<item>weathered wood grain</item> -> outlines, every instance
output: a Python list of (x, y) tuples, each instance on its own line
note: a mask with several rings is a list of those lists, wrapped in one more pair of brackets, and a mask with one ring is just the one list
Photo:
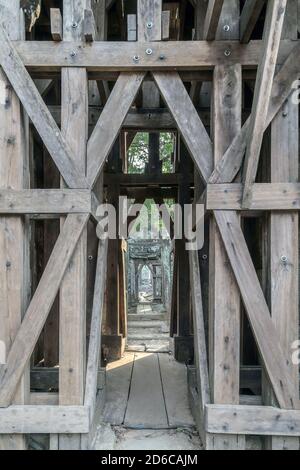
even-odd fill
[(245, 4), (241, 13), (240, 24), (240, 39), (241, 43), (245, 43), (249, 42), (252, 33), (255, 27), (260, 15), (265, 3), (265, 0), (246, 0)]
[(215, 39), (218, 26), (224, 2), (224, 0), (208, 0), (207, 10), (204, 23), (204, 31), (203, 36), (204, 40), (211, 41)]

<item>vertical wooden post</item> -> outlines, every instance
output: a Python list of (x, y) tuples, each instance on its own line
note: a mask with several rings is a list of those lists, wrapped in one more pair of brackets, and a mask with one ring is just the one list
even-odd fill
[[(85, 229), (79, 241), (70, 264), (66, 272), (60, 291), (60, 358), (59, 381), (59, 405), (82, 405), (84, 397), (84, 381), (86, 362), (86, 276), (87, 254), (87, 230)], [(88, 82), (86, 68), (62, 68), (62, 131), (71, 147), (78, 169), (79, 167), (84, 175), (86, 171), (86, 158), (88, 127)], [(91, 3), (86, 0), (64, 0), (63, 23), (63, 33), (65, 41), (82, 39), (82, 29), (84, 14), (84, 9)], [(59, 449), (80, 449), (80, 435), (59, 435)]]
[[(277, 329), (283, 346), (288, 356), (292, 355), (292, 343), (298, 339), (299, 314), (298, 310), (299, 306), (298, 267), (299, 262), (298, 241), (298, 212), (292, 213), (273, 212), (270, 216), (270, 303), (272, 318)], [(294, 104), (290, 97), (271, 124), (271, 182), (277, 183), (288, 182), (298, 182), (299, 127), (298, 105)], [(289, 0), (287, 8), (282, 38), (294, 40), (298, 38), (297, 0)], [(299, 450), (299, 438), (289, 437), (289, 438), (273, 436), (269, 441), (267, 446), (275, 450)], [(291, 364), (291, 372), (297, 396), (299, 388), (299, 375), (298, 366)], [(274, 399), (270, 402), (274, 405)]]
[[(29, 227), (26, 219), (19, 217), (0, 217), (0, 341), (5, 344), (6, 357), (18, 330), (27, 306), (30, 286), (29, 275), (29, 248), (28, 235)], [(20, 189), (29, 187), (28, 150), (28, 121), (19, 100), (13, 90), (5, 75), (0, 67), (0, 189)], [(20, 12), (20, 0), (0, 0), (1, 19), (7, 32), (12, 40), (24, 39), (23, 33), (24, 29), (24, 19)], [(26, 448), (25, 435), (0, 435), (0, 449), (11, 450), (20, 450)], [(21, 404), (28, 403), (29, 395), (29, 375), (25, 374), (21, 381), (14, 398), (14, 404)]]
[[(239, 404), (240, 334), (240, 295), (219, 233), (214, 220), (211, 220), (210, 233), (210, 291), (209, 326), (209, 356), (212, 402), (218, 404)], [(214, 72), (213, 95), (212, 126), (215, 165), (222, 156), (241, 127), (241, 112), (242, 106), (241, 99), (242, 83), (241, 66), (237, 64), (232, 66), (217, 66)], [(239, 6), (237, 0), (232, 0), (224, 4), (216, 39), (235, 40), (239, 38)], [(244, 436), (237, 436), (215, 435), (208, 439), (207, 448), (218, 449), (238, 449), (244, 447), (245, 440)]]
[[(177, 253), (177, 299), (175, 300), (177, 303), (177, 331), (174, 337), (174, 353), (175, 359), (181, 362), (187, 362), (192, 358), (193, 344), (193, 339), (191, 335), (191, 307), (190, 296), (188, 295), (190, 282), (189, 279), (189, 265), (188, 254), (185, 249), (186, 240), (183, 235), (182, 239), (176, 241), (175, 249)], [(190, 203), (190, 161), (190, 157), (186, 148), (181, 138), (179, 138), (180, 157), (179, 168), (181, 177), (178, 189), (178, 202), (182, 209), (184, 221), (184, 205)]]

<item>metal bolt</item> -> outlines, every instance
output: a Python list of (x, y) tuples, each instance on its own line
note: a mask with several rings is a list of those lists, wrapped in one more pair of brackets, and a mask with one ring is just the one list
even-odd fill
[(146, 48), (146, 53), (147, 55), (151, 55), (153, 52), (154, 51), (150, 48), (148, 48), (147, 50)]
[(76, 52), (74, 51), (72, 51), (70, 55), (71, 57), (75, 57), (76, 56)]
[(138, 55), (135, 55), (133, 58), (134, 61), (137, 62), (141, 59), (140, 58)]
[(231, 51), (227, 49), (224, 51), (224, 55), (227, 57), (229, 57), (231, 55)]
[(230, 26), (228, 25), (224, 25), (223, 29), (225, 32), (229, 32), (230, 30)]
[(287, 263), (287, 258), (284, 254), (282, 257), (281, 255), (281, 260), (283, 263)]
[(207, 260), (207, 255), (205, 254), (203, 254), (202, 257), (203, 260)]
[(73, 29), (77, 28), (78, 25), (77, 22), (73, 22), (72, 24), (72, 28), (75, 28)]
[(92, 261), (93, 260), (93, 256), (91, 255), (89, 255), (88, 258), (89, 261)]
[(12, 262), (8, 261), (7, 260), (6, 265), (7, 268), (11, 267), (11, 263)]
[(147, 28), (150, 29), (153, 27), (153, 23), (152, 22), (148, 22), (147, 24)]
[(160, 54), (159, 59), (161, 60), (165, 60), (165, 55), (164, 54)]

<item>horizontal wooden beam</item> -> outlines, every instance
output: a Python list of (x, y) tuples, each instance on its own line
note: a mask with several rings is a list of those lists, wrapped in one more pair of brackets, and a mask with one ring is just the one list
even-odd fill
[(217, 434), (230, 434), (288, 436), (300, 436), (300, 410), (286, 410), (273, 407), (265, 406), (229, 405), (206, 405), (206, 414), (205, 423), (207, 432)]
[(88, 213), (92, 212), (92, 194), (90, 190), (48, 189), (32, 189), (28, 190), (0, 190), (0, 214), (56, 214), (79, 213)]
[[(42, 69), (50, 71), (58, 70), (63, 67), (86, 67), (89, 72), (96, 71), (144, 71), (149, 70), (153, 71), (166, 70), (191, 70), (212, 69), (217, 65), (231, 65), (239, 62), (243, 67), (256, 69), (262, 55), (262, 41), (258, 40), (245, 44), (234, 41), (216, 41), (211, 43), (204, 41), (167, 41), (143, 43), (137, 42), (95, 42), (88, 44), (80, 42), (17, 41), (13, 43), (25, 66), (34, 71)], [(282, 40), (277, 64), (282, 64), (295, 45), (296, 41)]]
[[(249, 209), (252, 210), (270, 210), (274, 211), (279, 210), (300, 210), (300, 183), (256, 183), (253, 187), (253, 191), (251, 203)], [(242, 210), (242, 200), (243, 184), (232, 184), (208, 184), (206, 195), (206, 208), (209, 210)]]
[(24, 433), (29, 434), (66, 433), (89, 433), (89, 408), (82, 406), (68, 406), (34, 405), (15, 405), (4, 409), (0, 409), (0, 434), (20, 434)]

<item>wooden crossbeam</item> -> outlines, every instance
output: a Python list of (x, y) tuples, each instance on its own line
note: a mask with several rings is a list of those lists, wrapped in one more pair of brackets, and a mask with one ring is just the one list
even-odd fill
[(145, 74), (141, 72), (136, 74), (128, 73), (121, 73), (113, 89), (88, 142), (87, 153), (87, 177), (91, 187), (94, 185), (100, 173), (104, 163), (114, 143), (118, 136), (119, 131), (132, 104), (144, 79)]
[(273, 322), (249, 252), (239, 221), (237, 214), (232, 211), (214, 211), (214, 216), (216, 221), (241, 294), (242, 298), (253, 333), (268, 376), (273, 387), (280, 408), (295, 409), (299, 408), (299, 402), (298, 393), (290, 376), (291, 360), (287, 355), (281, 345), (279, 336)]
[(44, 272), (34, 295), (28, 308), (23, 321), (9, 352), (6, 365), (1, 367), (0, 380), (0, 407), (5, 407), (9, 406), (14, 394), (16, 388), (33, 351), (37, 340), (41, 332), (58, 290), (81, 234), (89, 218), (87, 214), (79, 215), (72, 214), (67, 217)]
[(274, 76), (284, 19), (287, 0), (275, 0), (268, 2), (268, 6), (265, 23), (263, 45), (264, 49), (264, 53), (259, 64), (256, 81), (251, 115), (250, 120), (247, 146), (244, 167), (244, 173), (243, 177), (244, 185), (242, 204), (247, 209), (251, 199), (251, 190), (256, 177), (260, 153), (272, 90), (272, 84)]
[(245, 4), (242, 11), (240, 21), (240, 39), (241, 43), (245, 43), (249, 42), (252, 33), (255, 27), (260, 15), (265, 3), (265, 0), (246, 0)]
[(89, 190), (49, 189), (29, 189), (27, 190), (0, 190), (0, 214), (57, 214), (80, 213), (88, 213), (92, 211), (93, 204), (91, 192)]
[(274, 407), (266, 406), (230, 405), (210, 405), (206, 405), (206, 430), (211, 433), (253, 435), (270, 436), (294, 436), (298, 437), (300, 434), (300, 412), (293, 410), (285, 410)]
[[(249, 209), (267, 211), (300, 210), (300, 183), (255, 183), (253, 186), (251, 203)], [(242, 210), (242, 197), (243, 185), (238, 183), (227, 183), (225, 184), (208, 184), (206, 195), (206, 208), (209, 210)]]
[[(84, 44), (74, 41), (51, 42), (45, 41), (17, 41), (13, 42), (15, 48), (26, 67), (33, 71), (58, 71), (63, 67), (86, 67), (89, 72), (104, 71), (110, 72), (117, 71), (132, 71), (130, 72), (161, 70), (212, 70), (215, 65), (232, 65), (237, 63), (249, 69), (256, 69), (262, 54), (262, 40), (256, 40), (245, 45), (238, 42), (232, 42), (228, 50), (228, 41), (167, 41), (140, 43), (142, 42), (127, 42), (95, 41), (91, 44)], [(278, 64), (282, 64), (295, 45), (295, 41), (285, 40), (281, 42)], [(146, 49), (152, 49), (151, 55), (146, 53)], [(231, 51), (229, 55), (223, 54), (227, 50)]]
[(182, 81), (177, 72), (168, 73), (160, 72), (156, 72), (152, 75), (177, 125), (183, 139), (204, 181), (207, 182), (212, 171), (213, 165), (213, 156), (212, 143), (202, 122), (186, 90)]
[[(20, 434), (24, 433), (29, 434), (70, 433), (88, 433), (90, 429), (89, 408), (82, 406), (67, 406), (45, 405), (14, 405), (4, 409), (0, 409), (0, 434)], [(40, 395), (47, 395), (46, 392)]]
[(225, 0), (209, 0), (206, 13), (204, 25), (203, 40), (211, 41), (215, 39), (218, 26), (223, 6)]
[(89, 188), (84, 175), (79, 172), (71, 158), (71, 151), (38, 91), (13, 45), (2, 26), (0, 26), (0, 63), (5, 73), (33, 123), (60, 172), (69, 187), (74, 188)]
[(62, 41), (63, 37), (63, 28), (62, 17), (61, 12), (59, 8), (51, 8), (50, 11), (50, 19), (51, 31), (52, 39), (55, 41)]
[(101, 352), (101, 333), (103, 310), (104, 297), (106, 281), (107, 265), (108, 239), (98, 241), (98, 253), (94, 288), (93, 305), (91, 323), (87, 366), (86, 375), (86, 380), (84, 404), (90, 408), (91, 417), (93, 416), (96, 402), (98, 370)]
[[(283, 105), (286, 100), (293, 91), (292, 84), (297, 79), (300, 74), (299, 60), (300, 48), (300, 44), (297, 44), (274, 79), (268, 112), (264, 126), (264, 130), (267, 128)], [(241, 131), (236, 137), (225, 153), (213, 172), (209, 180), (210, 183), (225, 183), (233, 181), (234, 178), (240, 169), (245, 151), (247, 142), (247, 138), (250, 127), (250, 117), (243, 126)]]

